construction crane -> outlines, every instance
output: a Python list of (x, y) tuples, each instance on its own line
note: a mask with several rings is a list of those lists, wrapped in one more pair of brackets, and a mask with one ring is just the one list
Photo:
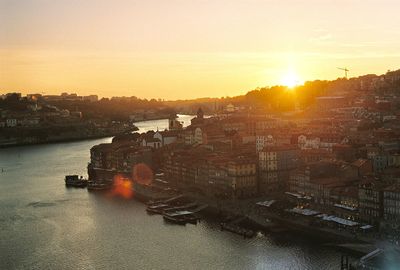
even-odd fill
[(345, 77), (347, 80), (348, 76), (349, 68), (348, 70), (345, 66), (345, 68), (336, 67), (339, 69), (344, 71), (345, 73)]

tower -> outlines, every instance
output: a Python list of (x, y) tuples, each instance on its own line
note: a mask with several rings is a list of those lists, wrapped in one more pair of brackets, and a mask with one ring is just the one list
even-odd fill
[(197, 111), (197, 118), (199, 119), (203, 119), (204, 118), (204, 114), (202, 109), (201, 108), (200, 106), (199, 109)]
[(171, 116), (169, 117), (168, 128), (170, 130), (179, 130), (183, 128), (183, 126), (181, 122), (176, 119), (176, 116)]

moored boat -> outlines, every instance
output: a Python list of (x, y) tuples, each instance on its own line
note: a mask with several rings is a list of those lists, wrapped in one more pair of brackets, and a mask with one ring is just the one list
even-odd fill
[(243, 228), (235, 224), (225, 223), (221, 223), (220, 226), (221, 226), (221, 230), (226, 230), (243, 236), (248, 238), (252, 238), (256, 234), (255, 231), (248, 229)]
[(147, 213), (152, 214), (162, 214), (165, 208), (170, 206), (167, 204), (160, 203), (158, 204), (152, 205), (147, 207), (146, 209)]
[(111, 189), (112, 185), (113, 184), (103, 182), (99, 182), (89, 181), (87, 187), (89, 191), (100, 191), (107, 190)]
[(65, 185), (68, 187), (78, 187), (83, 188), (87, 186), (88, 184), (88, 180), (83, 178), (83, 176), (73, 175), (66, 175), (65, 178)]
[(168, 212), (164, 212), (163, 216), (164, 220), (174, 223), (182, 225), (185, 225), (186, 223), (197, 224), (198, 218), (192, 213), (194, 212), (183, 210), (185, 211), (178, 211)]
[(181, 225), (186, 225), (187, 222), (186, 221), (183, 217), (175, 217), (167, 215), (165, 215), (164, 214), (163, 219), (169, 222)]

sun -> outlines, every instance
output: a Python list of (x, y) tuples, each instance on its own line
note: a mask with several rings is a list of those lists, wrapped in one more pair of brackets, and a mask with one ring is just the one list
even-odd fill
[(293, 88), (298, 85), (302, 84), (301, 80), (295, 71), (291, 70), (290, 69), (287, 73), (282, 76), (281, 80), (281, 84), (288, 87), (289, 88)]

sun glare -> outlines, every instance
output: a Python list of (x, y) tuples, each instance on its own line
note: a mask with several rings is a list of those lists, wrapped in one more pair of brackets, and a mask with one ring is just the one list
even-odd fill
[(281, 84), (282, 84), (290, 88), (292, 88), (296, 86), (301, 84), (301, 81), (297, 73), (292, 70), (290, 70), (283, 76), (281, 80)]

